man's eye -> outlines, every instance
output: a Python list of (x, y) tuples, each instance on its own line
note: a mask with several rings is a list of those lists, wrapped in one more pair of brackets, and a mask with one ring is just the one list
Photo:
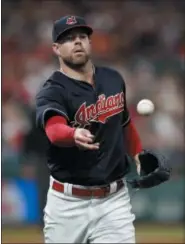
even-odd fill
[(84, 35), (80, 35), (81, 40), (82, 39), (85, 39), (86, 37), (86, 35), (82, 34)]
[[(64, 40), (65, 41), (72, 41), (76, 38), (78, 37), (74, 35), (69, 35), (65, 37)], [(86, 35), (85, 34), (81, 34), (77, 36), (81, 39), (85, 39), (86, 37)]]
[(68, 40), (73, 40), (75, 38), (71, 35), (70, 35), (65, 38)]

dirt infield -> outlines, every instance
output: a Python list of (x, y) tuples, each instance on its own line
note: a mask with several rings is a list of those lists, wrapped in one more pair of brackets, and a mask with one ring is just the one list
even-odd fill
[[(136, 233), (137, 243), (185, 243), (184, 228), (183, 226), (170, 226), (148, 225), (136, 225)], [(16, 228), (2, 229), (2, 243), (43, 243), (42, 231), (37, 227), (28, 227), (26, 228)]]

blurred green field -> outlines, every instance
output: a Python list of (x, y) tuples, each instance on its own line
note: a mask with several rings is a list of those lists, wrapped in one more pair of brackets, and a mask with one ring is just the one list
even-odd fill
[[(180, 225), (182, 226), (163, 225), (139, 224), (140, 225), (136, 225), (136, 233), (137, 243), (185, 243), (184, 226)], [(43, 243), (43, 241), (42, 230), (38, 227), (34, 226), (36, 227), (6, 228), (2, 228), (2, 243)]]

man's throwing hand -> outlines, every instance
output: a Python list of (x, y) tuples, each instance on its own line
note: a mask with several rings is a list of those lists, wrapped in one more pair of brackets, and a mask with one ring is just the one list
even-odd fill
[(74, 141), (77, 147), (84, 149), (93, 150), (98, 150), (99, 148), (99, 143), (93, 143), (94, 139), (94, 135), (92, 135), (90, 131), (86, 129), (81, 128), (77, 128), (74, 133)]

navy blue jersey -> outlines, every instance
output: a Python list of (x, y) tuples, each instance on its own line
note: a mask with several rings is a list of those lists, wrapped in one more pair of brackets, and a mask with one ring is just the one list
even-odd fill
[(86, 128), (95, 136), (95, 142), (99, 142), (100, 146), (99, 150), (86, 150), (80, 149), (76, 146), (70, 147), (60, 147), (53, 145), (48, 139), (47, 160), (51, 175), (59, 181), (82, 185), (102, 185), (107, 184), (124, 176), (128, 169), (126, 159), (126, 147), (124, 139), (123, 127), (130, 121), (129, 113), (126, 105), (125, 88), (124, 80), (118, 72), (112, 69), (103, 67), (96, 67), (94, 75), (94, 86), (86, 82), (73, 79), (58, 71), (54, 72), (50, 78), (46, 81), (36, 97), (36, 122), (38, 127), (44, 132), (44, 128), (47, 120), (51, 117), (57, 115), (61, 115), (65, 117), (71, 127)]

